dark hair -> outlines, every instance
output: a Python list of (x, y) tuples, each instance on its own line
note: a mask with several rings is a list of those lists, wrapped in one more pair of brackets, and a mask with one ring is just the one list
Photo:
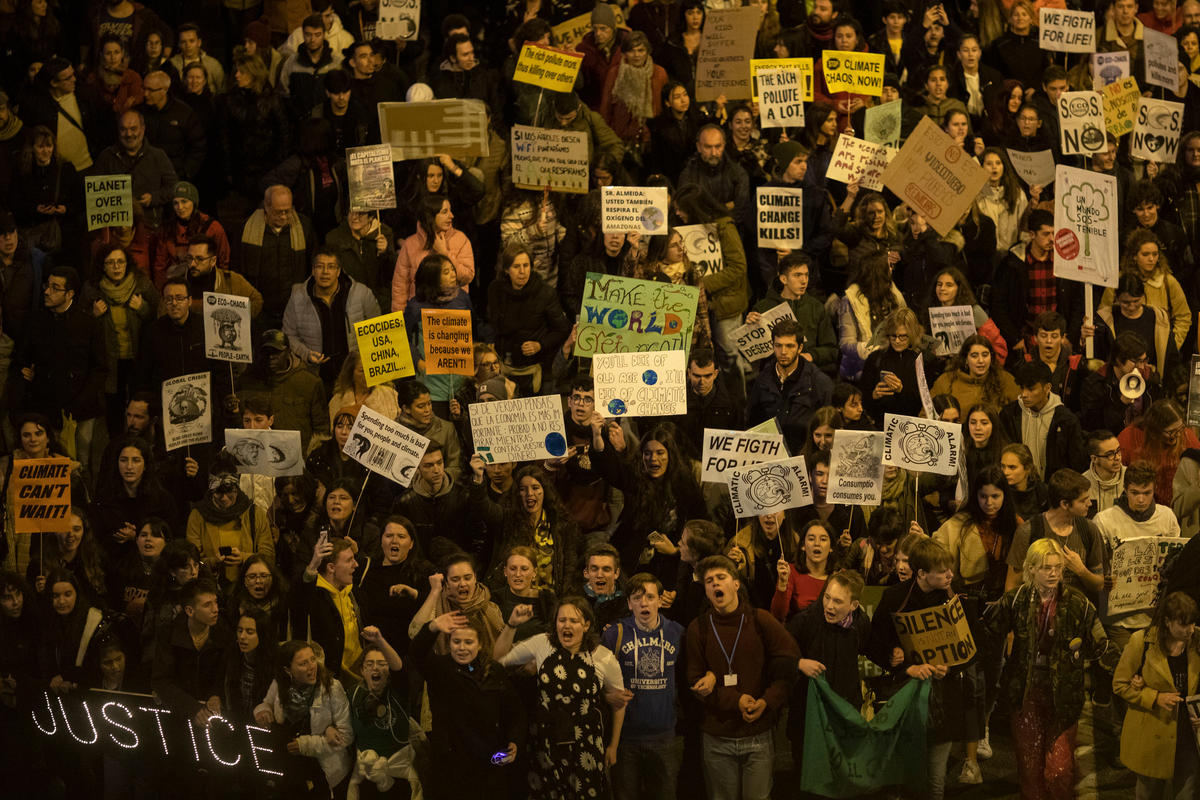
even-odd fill
[(884, 505), (877, 509), (870, 517), (867, 528), (869, 538), (877, 544), (888, 544), (896, 541), (908, 531), (909, 526), (904, 514), (897, 507)]
[(444, 204), (449, 202), (448, 198), (440, 193), (423, 197), (417, 210), (418, 214), (418, 228), (425, 236), (424, 245), (424, 250), (433, 250), (434, 243), (436, 236), (436, 217), (441, 211)]
[[(277, 658), (276, 682), (280, 691), (280, 696), (287, 696), (287, 692), (291, 691), (292, 681), (288, 671), (296, 655), (306, 649), (311, 649), (316, 657), (321, 647), (313, 642), (293, 639), (286, 642), (279, 647)], [(333, 677), (332, 673), (323, 662), (323, 658), (318, 657), (318, 683), (328, 690), (332, 683)]]
[(939, 269), (930, 285), (928, 307), (937, 307), (941, 305), (936, 296), (936, 288), (938, 280), (944, 275), (949, 276), (956, 284), (956, 295), (951, 305), (965, 305), (974, 306), (977, 302), (977, 298), (969, 281), (961, 270), (956, 267), (951, 266)]
[[(991, 554), (995, 560), (1004, 560), (1018, 524), (1015, 502), (1011, 489), (1000, 467), (994, 462), (983, 466), (971, 477), (969, 495), (965, 503), (965, 512), (978, 527), (990, 525), (997, 538), (996, 551)], [(995, 521), (989, 521), (979, 506), (978, 495), (982, 488), (989, 485), (998, 488), (1003, 494), (1002, 504)]]
[(0, 570), (0, 594), (12, 590), (20, 592), (25, 599), (32, 602), (33, 597), (33, 593), (31, 588), (24, 578), (15, 571), (7, 570)]
[(273, 417), (275, 413), (273, 402), (270, 394), (251, 394), (241, 399), (241, 410), (242, 414), (249, 413), (253, 415), (259, 416)]
[(221, 596), (219, 589), (215, 582), (205, 577), (199, 577), (181, 587), (180, 596), (184, 606), (194, 606), (198, 597), (204, 594), (211, 594), (217, 597)]
[(582, 562), (582, 566), (586, 567), (587, 563), (593, 558), (604, 557), (612, 558), (615, 568), (619, 571), (621, 567), (621, 563), (620, 554), (616, 547), (607, 543), (601, 543), (589, 547), (585, 552)]
[(470, 568), (472, 572), (478, 579), (478, 568), (475, 559), (468, 553), (459, 550), (451, 553), (443, 559), (441, 566), (441, 572), (446, 575), (452, 566), (462, 563), (466, 563)]
[(689, 548), (698, 556), (697, 567), (699, 563), (711, 556), (720, 554), (724, 546), (725, 536), (720, 526), (706, 519), (691, 519), (686, 522), (681, 529), (681, 539), (683, 530), (690, 533)]
[(335, 538), (331, 537), (329, 541), (332, 547), (331, 552), (321, 560), (317, 566), (317, 572), (318, 576), (324, 576), (327, 568), (335, 564), (341, 553), (346, 550), (352, 550), (355, 546), (345, 538)]
[(840, 381), (834, 384), (832, 395), (831, 405), (840, 409), (854, 397), (862, 397), (863, 393), (861, 389), (854, 384), (844, 381)]
[(1128, 189), (1125, 205), (1131, 212), (1139, 206), (1145, 204), (1150, 204), (1162, 208), (1164, 201), (1162, 193), (1152, 179), (1146, 179), (1136, 183)]
[(397, 387), (398, 403), (402, 410), (405, 406), (410, 406), (423, 395), (430, 394), (430, 390), (425, 383), (415, 379), (401, 382)]
[(138, 486), (137, 497), (143, 500), (148, 499), (148, 492), (156, 494), (165, 494), (159, 481), (158, 472), (155, 468), (155, 458), (153, 445), (141, 436), (125, 434), (114, 441), (107, 450), (112, 454), (111, 460), (103, 465), (96, 494), (102, 495), (104, 500), (111, 500), (124, 495), (124, 481), (120, 473), (120, 455), (125, 448), (135, 448), (142, 456), (144, 463), (144, 471)]
[(1168, 623), (1173, 622), (1185, 624), (1195, 623), (1200, 616), (1200, 611), (1195, 600), (1188, 593), (1181, 591), (1174, 591), (1164, 597), (1158, 604), (1155, 609), (1151, 626), (1156, 629), (1158, 646), (1165, 652), (1165, 645), (1172, 640)]
[(1112, 431), (1105, 429), (1099, 429), (1089, 432), (1086, 441), (1086, 446), (1089, 456), (1095, 456), (1099, 455), (1100, 449), (1100, 444), (1117, 437)]
[(1053, 213), (1047, 210), (1039, 208), (1034, 208), (1029, 214), (1027, 221), (1027, 228), (1031, 233), (1035, 233), (1043, 227), (1049, 227), (1053, 230), (1054, 224), (1054, 220)]
[(336, 69), (326, 73), (323, 81), (325, 92), (332, 94), (338, 94), (350, 91), (352, 87), (352, 80), (350, 74), (344, 70), (340, 69)]
[(873, 329), (897, 308), (890, 267), (888, 263), (886, 250), (875, 250), (860, 259), (852, 281), (867, 300)]
[(953, 567), (954, 557), (949, 551), (934, 539), (927, 537), (923, 537), (908, 552), (909, 561), (914, 577), (920, 570), (927, 573)]
[(686, 183), (678, 188), (673, 199), (676, 210), (685, 217), (688, 224), (700, 224), (714, 222), (720, 218), (730, 216), (730, 211), (713, 197), (706, 188), (696, 183)]
[(663, 590), (663, 584), (654, 574), (647, 572), (640, 572), (631, 576), (627, 584), (628, 588), (627, 596), (632, 597), (635, 595), (644, 593), (644, 588), (646, 584), (653, 584), (660, 595)]
[(313, 13), (303, 18), (301, 25), (301, 29), (307, 28), (314, 29), (318, 29), (324, 31), (324, 21), (320, 13)]
[[(514, 240), (506, 244), (501, 255), (501, 268), (498, 272), (496, 280), (509, 280), (508, 273), (516, 259), (521, 255), (525, 255), (532, 267), (533, 258), (531, 252), (527, 246), (519, 241)], [(536, 272), (531, 272), (531, 281), (536, 277)]]
[(790, 336), (796, 339), (797, 343), (802, 343), (803, 339), (802, 333), (798, 324), (795, 320), (789, 318), (780, 320), (771, 330), (771, 338), (772, 342), (778, 339)]
[(63, 278), (66, 283), (66, 290), (74, 292), (78, 294), (80, 287), (80, 278), (76, 269), (69, 266), (57, 266), (49, 272), (49, 277), (54, 277)]
[(436, 302), (441, 292), (441, 275), (445, 263), (452, 263), (447, 257), (439, 253), (431, 253), (423, 258), (417, 268), (414, 278), (414, 298), (421, 303), (432, 303)]
[(1068, 468), (1060, 468), (1052, 474), (1047, 482), (1049, 506), (1052, 510), (1059, 507), (1061, 503), (1071, 503), (1082, 494), (1090, 491), (1091, 485), (1087, 478), (1078, 472)]
[(558, 600), (551, 618), (548, 622), (548, 629), (547, 633), (551, 644), (556, 648), (563, 648), (558, 636), (556, 620), (560, 610), (565, 606), (571, 606), (577, 610), (587, 625), (582, 638), (579, 649), (581, 653), (591, 653), (600, 645), (600, 632), (596, 630), (596, 619), (591, 605), (585, 597), (577, 595), (568, 595)]
[(1052, 383), (1052, 375), (1049, 366), (1040, 360), (1021, 361), (1013, 372), (1013, 377), (1019, 388), (1031, 388), (1039, 385)]
[(420, 542), (416, 534), (416, 525), (407, 517), (400, 514), (390, 514), (382, 520), (379, 528), (380, 540), (384, 534), (388, 525), (394, 524), (403, 528), (408, 535), (412, 543), (407, 560), (412, 559), (410, 562), (423, 559)]
[(1124, 331), (1117, 335), (1111, 348), (1108, 363), (1109, 368), (1127, 361), (1136, 360), (1142, 356), (1147, 355), (1149, 351), (1145, 341), (1138, 334), (1131, 331)]
[(1114, 292), (1114, 297), (1119, 299), (1122, 294), (1126, 294), (1134, 298), (1145, 296), (1145, 287), (1143, 279), (1138, 275), (1132, 272), (1122, 272), (1119, 277), (1117, 286)]
[(1148, 485), (1155, 486), (1157, 479), (1157, 470), (1153, 465), (1145, 461), (1137, 461), (1127, 467), (1124, 474), (1123, 481), (1123, 487), (1127, 489), (1132, 485)]
[(858, 601), (865, 586), (865, 581), (858, 571), (850, 569), (840, 569), (829, 576), (828, 581), (835, 582), (843, 586), (849, 591), (852, 600)]
[(209, 255), (214, 255), (217, 251), (217, 247), (214, 239), (210, 236), (202, 234), (190, 237), (187, 243), (188, 247), (199, 245), (204, 245), (207, 249)]
[(722, 554), (717, 554), (705, 558), (698, 564), (696, 572), (702, 584), (707, 573), (716, 570), (725, 570), (734, 578), (741, 581), (741, 574), (732, 560)]
[(689, 364), (693, 363), (700, 367), (705, 367), (715, 363), (715, 353), (711, 347), (693, 347), (689, 356)]
[(931, 397), (934, 410), (940, 419), (946, 410), (951, 409), (957, 410), (961, 416), (962, 411), (961, 406), (957, 398), (951, 394), (945, 393)]

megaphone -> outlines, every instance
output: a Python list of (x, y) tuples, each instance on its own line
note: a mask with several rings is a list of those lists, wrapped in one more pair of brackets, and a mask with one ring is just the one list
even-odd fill
[(1145, 393), (1146, 383), (1140, 371), (1136, 369), (1134, 369), (1119, 380), (1119, 389), (1123, 397), (1132, 400), (1137, 400)]

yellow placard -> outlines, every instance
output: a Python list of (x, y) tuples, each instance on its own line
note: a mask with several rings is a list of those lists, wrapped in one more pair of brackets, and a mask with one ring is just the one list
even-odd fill
[(15, 533), (62, 532), (68, 531), (71, 503), (71, 463), (69, 457), (25, 459), (14, 460), (10, 485), (10, 507), (13, 512)]
[(447, 374), (470, 376), (474, 375), (473, 354), (473, 339), (470, 312), (466, 310), (455, 310), (421, 309), (422, 338), (424, 347), (425, 373), (430, 375)]
[(530, 84), (553, 91), (572, 92), (583, 58), (581, 54), (542, 46), (529, 42), (523, 45), (512, 80)]
[[(587, 12), (554, 26), (552, 30), (554, 44), (561, 49), (574, 49), (591, 30), (591, 12)], [(624, 13), (616, 4), (608, 4), (614, 13), (617, 28), (624, 28), (626, 25)]]
[(946, 605), (931, 607), (917, 611), (893, 613), (893, 620), (901, 645), (909, 661), (918, 664), (954, 666), (968, 662), (976, 654), (976, 645), (959, 598), (955, 595)]
[(405, 327), (403, 312), (396, 312), (355, 323), (355, 333), (368, 387), (392, 380), (415, 375), (415, 370)]
[(1129, 76), (1106, 86), (1101, 90), (1106, 128), (1109, 133), (1118, 138), (1133, 131), (1138, 104), (1141, 94), (1136, 78)]
[(822, 56), (822, 60), (825, 83), (829, 93), (846, 92), (879, 97), (882, 93), (885, 65), (885, 56), (881, 54), (825, 50)]
[(814, 98), (813, 94), (814, 70), (812, 58), (788, 58), (784, 59), (752, 59), (750, 63), (753, 99), (755, 103), (759, 101), (757, 81), (758, 70), (781, 69), (792, 69), (801, 74), (801, 96), (803, 101), (812, 102)]

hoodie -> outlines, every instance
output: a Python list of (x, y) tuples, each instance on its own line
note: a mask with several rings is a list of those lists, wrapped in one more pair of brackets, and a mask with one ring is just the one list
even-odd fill
[(1041, 410), (1034, 410), (1025, 405), (1023, 398), (1019, 398), (1016, 402), (1021, 411), (1021, 441), (1029, 447), (1039, 474), (1045, 475), (1047, 438), (1055, 408), (1062, 405), (1060, 397), (1052, 392)]
[(342, 622), (344, 636), (341, 657), (341, 669), (348, 674), (352, 674), (357, 660), (362, 652), (360, 638), (358, 605), (353, 594), (353, 584), (337, 589), (322, 575), (318, 575), (316, 579), (317, 588), (327, 593)]

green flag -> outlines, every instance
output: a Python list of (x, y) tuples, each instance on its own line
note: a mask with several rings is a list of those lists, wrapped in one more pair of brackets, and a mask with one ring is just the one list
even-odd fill
[(822, 676), (809, 680), (801, 786), (804, 791), (832, 798), (855, 797), (886, 786), (902, 785), (921, 791), (927, 784), (926, 730), (930, 681), (911, 680), (891, 698), (871, 721), (866, 721), (858, 711), (833, 691)]

